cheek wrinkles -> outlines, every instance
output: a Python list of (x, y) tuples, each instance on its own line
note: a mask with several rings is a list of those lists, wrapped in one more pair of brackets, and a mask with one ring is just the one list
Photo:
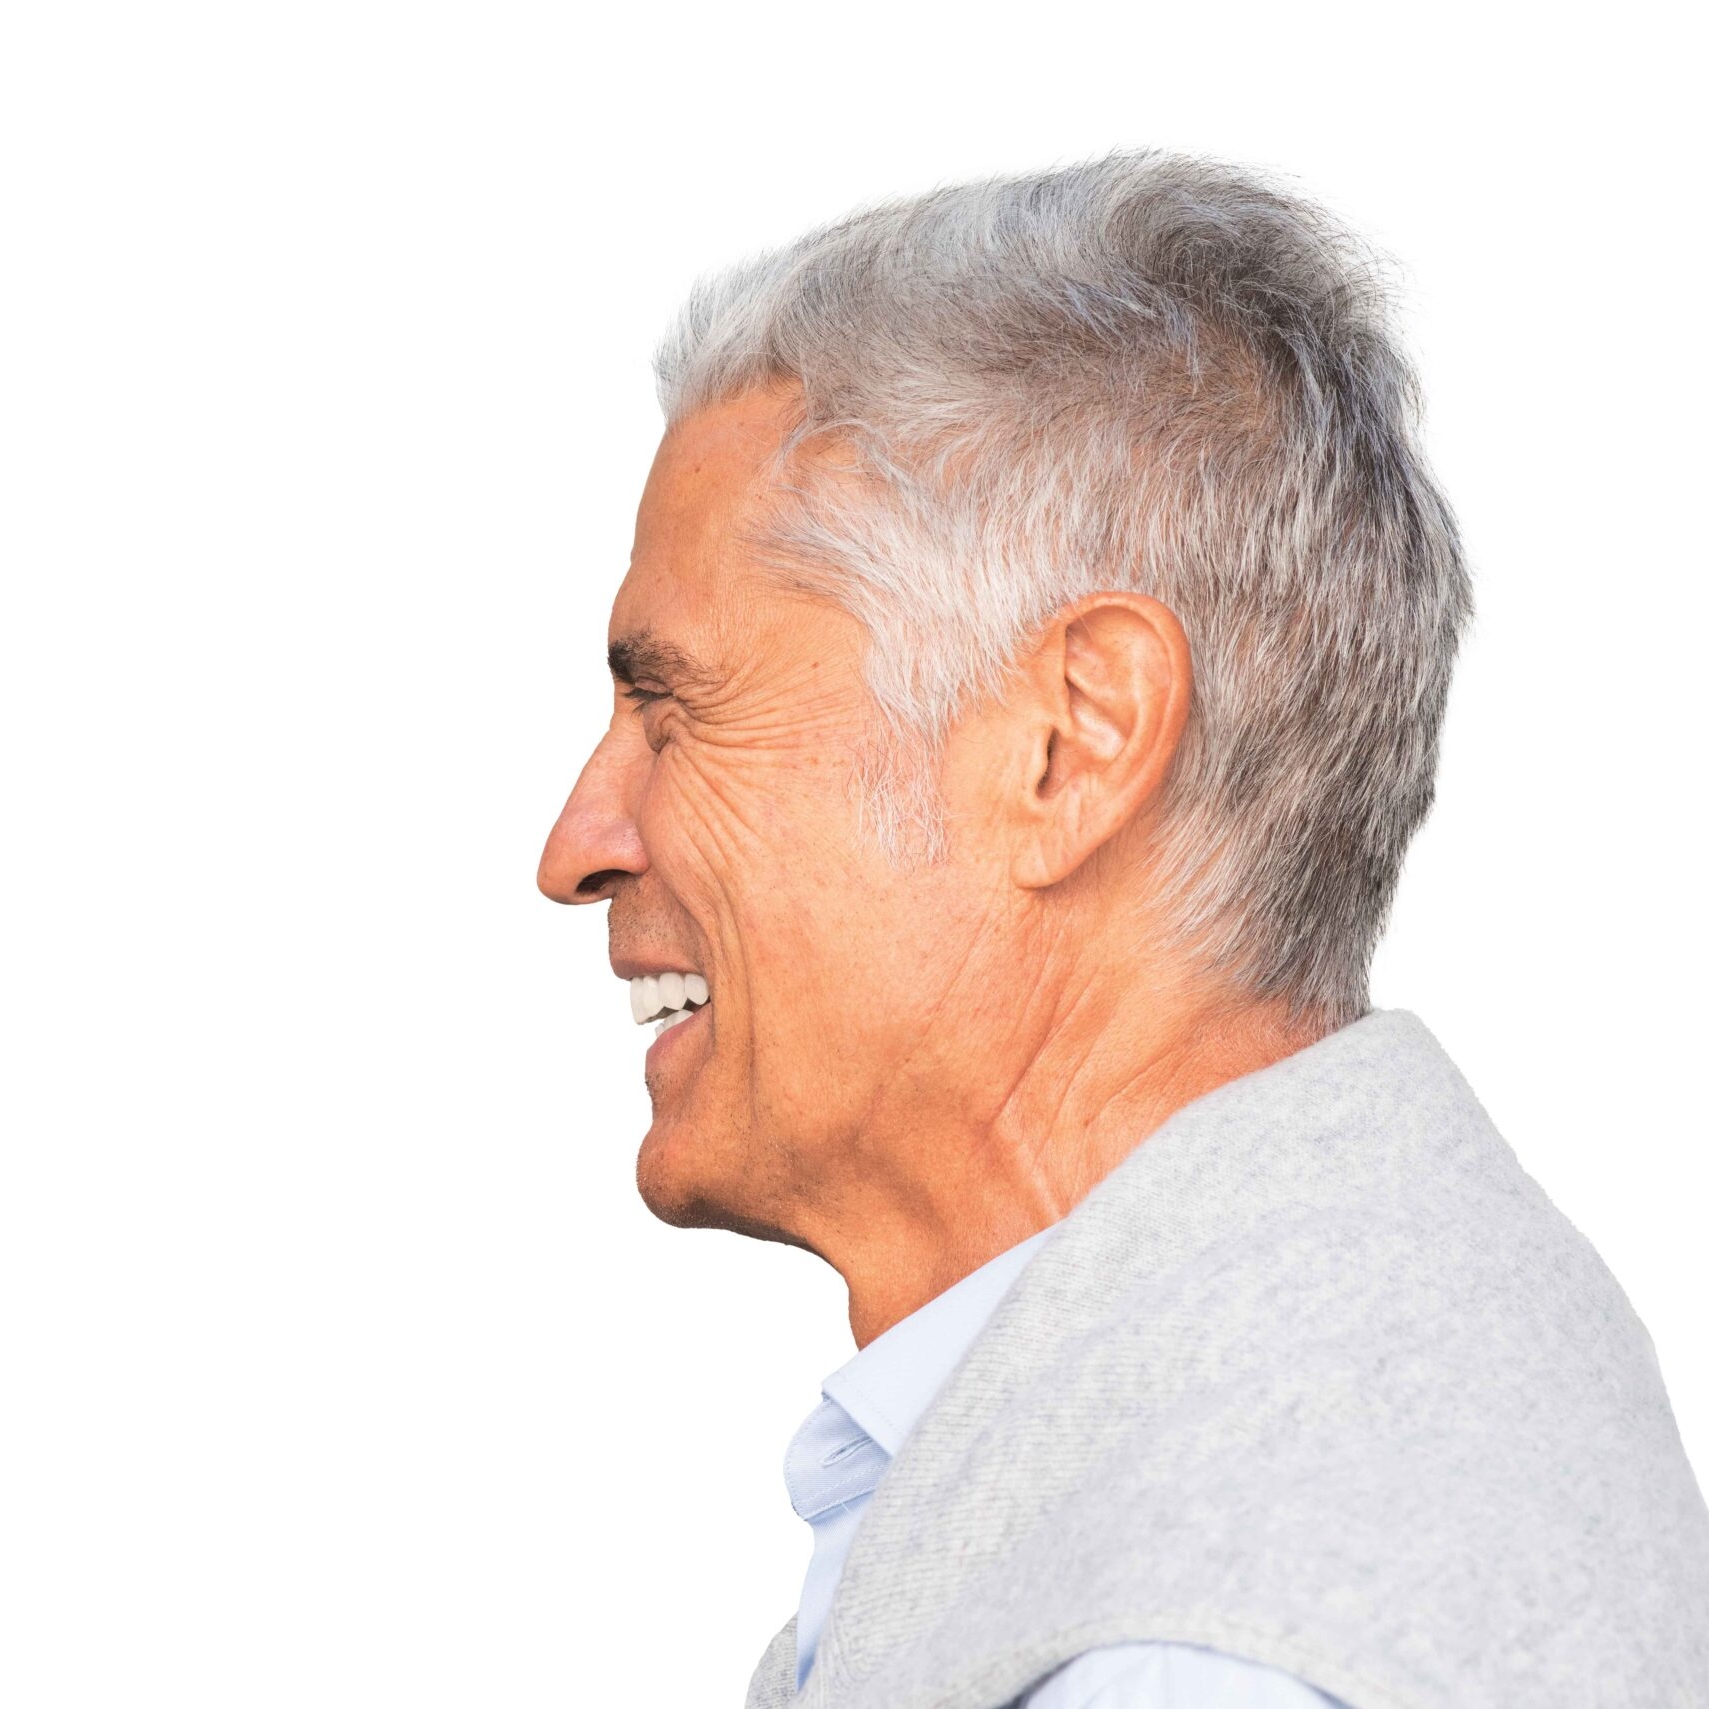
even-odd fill
[(742, 764), (739, 749), (692, 738), (678, 738), (656, 756), (646, 795), (645, 814), (658, 835), (672, 844), (691, 846), (695, 863), (715, 873), (731, 871), (739, 862), (750, 865), (764, 853), (765, 791), (753, 786), (764, 781), (747, 774), (753, 769)]

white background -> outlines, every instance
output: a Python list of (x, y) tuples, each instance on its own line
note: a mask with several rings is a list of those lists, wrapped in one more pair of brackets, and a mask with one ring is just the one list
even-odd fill
[(645, 1043), (605, 962), (605, 909), (554, 909), (532, 887), (543, 835), (609, 712), (604, 629), (657, 430), (648, 354), (692, 275), (877, 196), (1150, 143), (1285, 171), (1402, 260), (1435, 462), (1464, 524), (1481, 610), (1454, 692), (1436, 814), (1416, 845), (1375, 981), (1377, 1003), (1419, 1011), (1456, 1057), (1532, 1173), (1601, 1250), (1653, 1335), (1693, 1462), (1709, 1470), (1702, 1070), (1702, 340), (1694, 54), (1643, 4), (1588, 28), (1559, 8), (945, 7), (634, 8), (299, 4), (14, 7), (0, 42), (0, 518), (4, 527), (5, 1178), (0, 1192), (1, 1696), (10, 1705), (730, 1705), (797, 1594), (808, 1545), (780, 1479), (784, 1442), (851, 1347), (839, 1280), (803, 1252), (653, 1222), (633, 1190)]

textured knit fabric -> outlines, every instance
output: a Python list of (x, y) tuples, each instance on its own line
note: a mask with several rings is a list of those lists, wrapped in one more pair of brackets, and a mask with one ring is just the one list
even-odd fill
[[(822, 1399), (794, 1435), (785, 1456), (785, 1483), (794, 1509), (812, 1528), (814, 1545), (796, 1618), (797, 1686), (811, 1671), (819, 1632), (860, 1518), (894, 1454), (1050, 1231), (1019, 1241), (881, 1333), (822, 1382)], [(1089, 1652), (1070, 1663), (1027, 1696), (1026, 1709), (1184, 1709), (1336, 1709), (1336, 1703), (1276, 1670), (1193, 1645), (1142, 1643), (1116, 1645)]]
[(1265, 1070), (1226, 1084), (1173, 1115), (1057, 1224), (908, 1437), (872, 1497), (847, 1559), (805, 1689), (796, 1693), (794, 1619), (772, 1640), (749, 1688), (749, 1709), (1004, 1709), (1084, 1650), (1134, 1640), (1193, 1642), (1282, 1669), (1359, 1709), (1692, 1709), (1709, 1702), (1709, 1514), (1683, 1452), (1650, 1338), (1597, 1254), (1528, 1176), (1429, 1031), (1409, 1013), (1377, 1011)]

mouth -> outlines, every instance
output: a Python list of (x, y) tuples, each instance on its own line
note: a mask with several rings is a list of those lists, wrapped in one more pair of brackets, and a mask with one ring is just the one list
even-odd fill
[(704, 976), (695, 972), (666, 969), (657, 973), (637, 974), (629, 979), (632, 1017), (637, 1025), (653, 1025), (654, 1039), (646, 1054), (649, 1065), (663, 1046), (664, 1036), (684, 1030), (704, 1030), (704, 1022), (698, 1029), (694, 1022), (710, 1004), (710, 989)]
[(664, 1057), (680, 1047), (685, 1035), (703, 1033), (709, 1024), (705, 1016), (706, 1004), (699, 1004), (676, 1012), (655, 1026), (655, 1035), (645, 1054), (645, 1065), (651, 1069)]

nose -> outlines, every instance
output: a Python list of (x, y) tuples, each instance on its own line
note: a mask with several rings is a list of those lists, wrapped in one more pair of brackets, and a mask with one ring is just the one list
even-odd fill
[(624, 876), (644, 872), (647, 862), (637, 827), (626, 805), (625, 773), (617, 754), (618, 743), (610, 731), (589, 758), (550, 833), (538, 868), (538, 888), (554, 901), (569, 904), (608, 900)]

